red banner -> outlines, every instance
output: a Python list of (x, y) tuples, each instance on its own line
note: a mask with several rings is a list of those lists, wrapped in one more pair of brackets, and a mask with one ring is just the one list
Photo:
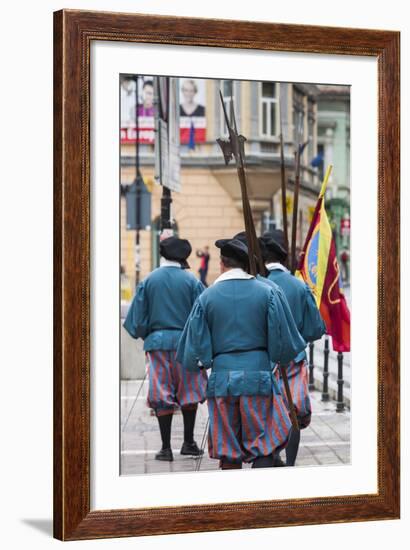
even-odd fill
[(324, 204), (324, 196), (319, 197), (301, 256), (298, 270), (298, 274), (310, 287), (314, 295), (322, 317), (326, 325), (327, 333), (332, 336), (333, 350), (340, 352), (350, 351), (350, 314), (342, 288), (339, 266), (337, 261), (335, 245)]
[[(194, 138), (194, 143), (204, 143), (206, 140), (206, 121), (205, 117), (180, 117), (180, 144), (189, 144), (192, 139), (192, 126), (193, 124)], [(142, 144), (153, 144), (155, 139), (154, 125), (154, 121), (152, 117), (140, 117), (139, 132), (139, 138), (138, 142)], [(136, 140), (136, 126), (122, 127), (120, 136), (121, 144), (135, 144)]]

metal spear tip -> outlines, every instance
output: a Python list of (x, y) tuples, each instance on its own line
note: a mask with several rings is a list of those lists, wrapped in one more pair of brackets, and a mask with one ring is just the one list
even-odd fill
[(222, 151), (224, 158), (225, 163), (227, 166), (232, 159), (233, 157), (233, 152), (231, 144), (231, 142), (220, 138), (219, 137), (216, 141), (220, 147)]

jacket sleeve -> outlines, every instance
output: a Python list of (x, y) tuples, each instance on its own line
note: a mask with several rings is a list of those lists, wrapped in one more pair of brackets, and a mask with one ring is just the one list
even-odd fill
[(129, 334), (135, 339), (140, 338), (144, 339), (149, 333), (149, 315), (148, 300), (144, 282), (141, 282), (138, 286), (134, 297), (123, 325)]
[(205, 289), (205, 287), (202, 282), (196, 279), (195, 279), (192, 290), (192, 303), (194, 303), (200, 295)]
[(320, 339), (326, 331), (326, 326), (321, 316), (314, 297), (309, 287), (305, 284), (305, 302), (303, 314), (303, 327), (301, 332), (305, 340), (309, 342)]
[(210, 332), (206, 319), (204, 310), (199, 298), (195, 303), (188, 319), (186, 323), (178, 344), (176, 360), (181, 363), (186, 370), (193, 371), (199, 371), (200, 367), (210, 368), (212, 363), (212, 344)]
[(272, 362), (287, 364), (306, 348), (306, 342), (300, 334), (297, 328), (285, 296), (281, 290), (271, 289), (268, 310), (268, 351)]

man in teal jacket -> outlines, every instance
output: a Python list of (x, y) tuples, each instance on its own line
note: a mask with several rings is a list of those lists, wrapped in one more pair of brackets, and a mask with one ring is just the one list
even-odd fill
[(133, 338), (142, 338), (148, 361), (149, 387), (147, 403), (155, 412), (158, 419), (162, 442), (162, 448), (154, 457), (158, 460), (173, 461), (170, 439), (172, 418), (175, 409), (181, 407), (184, 423), (184, 441), (180, 454), (197, 456), (203, 453), (194, 441), (194, 428), (197, 405), (205, 400), (207, 379), (205, 370), (195, 373), (186, 371), (176, 359), (177, 344), (194, 302), (205, 288), (186, 268), (190, 266), (186, 261), (192, 250), (189, 241), (171, 236), (160, 243), (161, 265), (156, 269), (139, 284), (123, 326)]
[[(287, 253), (285, 248), (283, 231), (275, 230), (265, 234), (259, 239), (262, 252), (268, 272), (268, 279), (273, 282), (281, 288), (286, 297), (298, 330), (307, 343), (321, 338), (325, 332), (326, 328), (318, 309), (313, 295), (308, 286), (299, 279), (292, 275), (284, 265), (287, 258)], [(310, 424), (311, 416), (311, 406), (308, 387), (308, 376), (305, 349), (293, 358), (287, 366), (287, 375), (292, 396), (301, 430)], [(286, 449), (286, 466), (295, 466), (300, 439), (300, 431), (292, 430), (291, 436)], [(277, 374), (281, 388), (283, 384), (277, 369)]]
[(290, 419), (272, 371), (272, 362), (288, 362), (305, 348), (306, 344), (297, 329), (283, 293), (257, 280), (247, 272), (248, 250), (245, 244), (238, 240), (223, 239), (214, 243), (221, 251), (221, 274), (211, 287), (199, 296), (187, 321), (177, 349), (177, 358), (188, 371), (199, 373), (205, 369), (212, 368), (207, 389), (209, 417), (209, 453), (211, 458), (219, 459), (221, 469), (240, 468), (243, 462), (251, 462), (253, 467), (273, 467), (273, 451), (286, 445), (290, 430)]

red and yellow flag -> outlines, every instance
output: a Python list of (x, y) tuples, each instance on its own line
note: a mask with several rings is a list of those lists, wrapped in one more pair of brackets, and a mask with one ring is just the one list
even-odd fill
[(322, 317), (326, 325), (327, 333), (332, 336), (333, 350), (340, 352), (350, 351), (350, 313), (342, 289), (339, 265), (337, 261), (336, 249), (330, 225), (325, 208), (324, 197), (327, 184), (332, 169), (330, 165), (326, 172), (311, 223), (301, 255), (297, 273), (310, 287), (314, 295)]

